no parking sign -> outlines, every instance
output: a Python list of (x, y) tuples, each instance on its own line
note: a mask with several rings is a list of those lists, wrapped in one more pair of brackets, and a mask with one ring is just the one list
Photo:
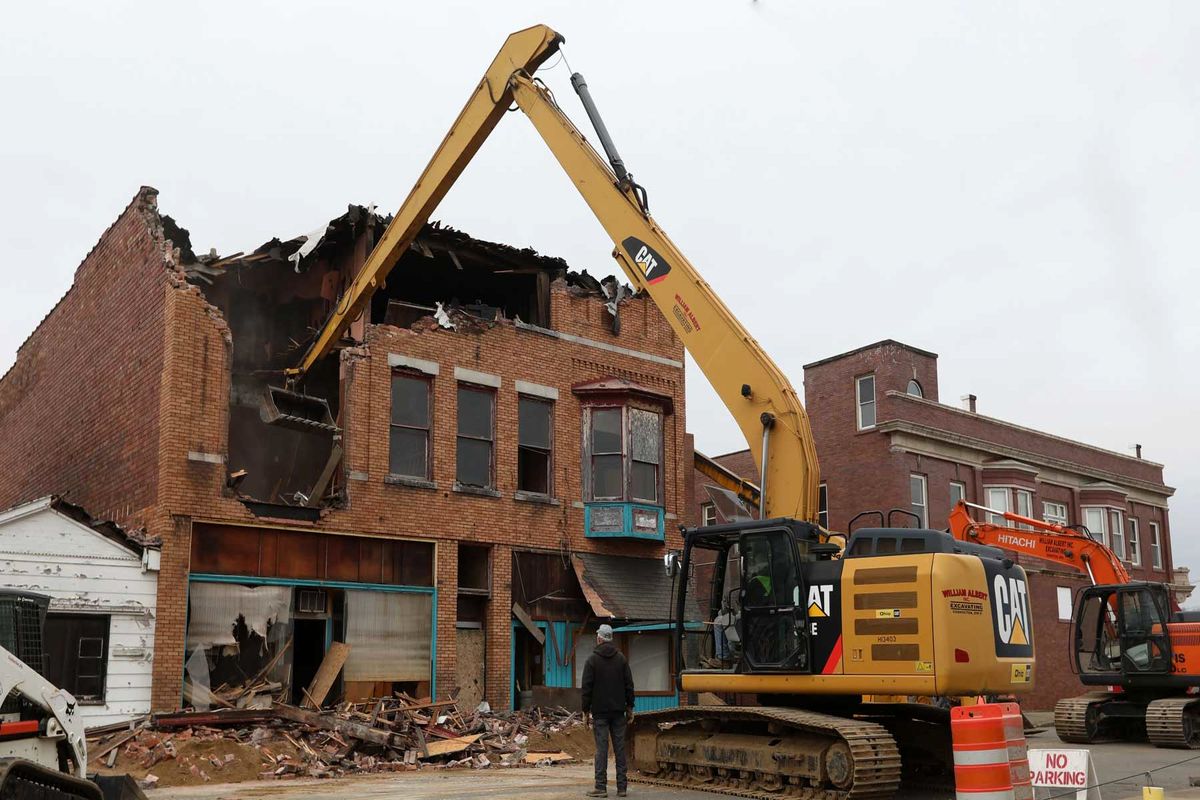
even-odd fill
[(1070, 797), (1070, 792), (1073, 788), (1075, 800), (1102, 800), (1089, 750), (1083, 749), (1029, 749), (1028, 753), (1029, 765), (1036, 797)]

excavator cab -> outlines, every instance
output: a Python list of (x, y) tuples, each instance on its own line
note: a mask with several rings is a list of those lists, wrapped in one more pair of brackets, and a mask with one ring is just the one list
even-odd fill
[(1105, 685), (1123, 682), (1135, 687), (1140, 676), (1160, 683), (1162, 676), (1171, 673), (1174, 660), (1167, 624), (1171, 618), (1170, 601), (1165, 584), (1138, 582), (1121, 585), (1104, 585), (1088, 587), (1079, 592), (1074, 617), (1074, 654), (1075, 666), (1082, 682), (1088, 685)]

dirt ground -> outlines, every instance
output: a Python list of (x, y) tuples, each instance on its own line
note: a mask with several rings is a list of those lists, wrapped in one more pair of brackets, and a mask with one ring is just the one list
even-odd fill
[[(257, 780), (261, 773), (275, 769), (276, 765), (267, 759), (253, 746), (222, 738), (211, 740), (171, 738), (176, 757), (165, 759), (147, 767), (141, 754), (130, 757), (122, 746), (113, 768), (101, 767), (96, 770), (102, 774), (129, 774), (140, 781), (150, 774), (157, 776), (159, 787), (191, 786), (209, 783), (234, 783)], [(273, 738), (262, 745), (274, 754), (296, 757), (296, 750), (286, 740)]]
[(526, 748), (530, 751), (547, 751), (552, 752), (560, 750), (580, 760), (591, 761), (595, 753), (595, 747), (593, 733), (587, 726), (579, 725), (555, 733), (530, 735)]

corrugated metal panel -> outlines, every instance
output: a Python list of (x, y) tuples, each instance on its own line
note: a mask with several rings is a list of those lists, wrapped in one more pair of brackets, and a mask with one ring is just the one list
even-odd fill
[[(553, 622), (548, 624), (554, 631), (547, 630), (547, 640), (545, 645), (543, 658), (545, 685), (552, 687), (572, 687), (574, 680), (572, 660), (572, 636), (575, 626), (566, 622)], [(554, 646), (557, 642), (557, 653)], [(555, 639), (551, 641), (552, 634)]]
[(678, 707), (678, 694), (673, 695), (661, 696), (639, 696), (635, 698), (635, 712), (643, 712), (663, 710)]

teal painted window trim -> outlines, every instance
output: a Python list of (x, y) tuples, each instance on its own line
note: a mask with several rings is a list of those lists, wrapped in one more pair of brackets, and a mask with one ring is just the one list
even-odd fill
[[(351, 582), (227, 575), (223, 574), (193, 573), (188, 576), (189, 582), (252, 584), (297, 587), (312, 587), (407, 593), (423, 593), (432, 595), (431, 614), (430, 696), (436, 698), (436, 668), (438, 633), (437, 618), (438, 597), (436, 587), (421, 587)], [(327, 623), (327, 639), (332, 640), (332, 628)]]
[[(585, 517), (585, 538), (629, 538), (661, 542), (665, 540), (664, 531), (664, 509), (659, 506), (637, 503), (611, 502), (589, 502), (584, 505)], [(597, 508), (621, 508), (622, 531), (593, 531), (591, 525), (592, 511)], [(633, 524), (634, 508), (645, 511), (653, 511), (656, 516), (656, 528), (655, 532), (635, 531)]]

